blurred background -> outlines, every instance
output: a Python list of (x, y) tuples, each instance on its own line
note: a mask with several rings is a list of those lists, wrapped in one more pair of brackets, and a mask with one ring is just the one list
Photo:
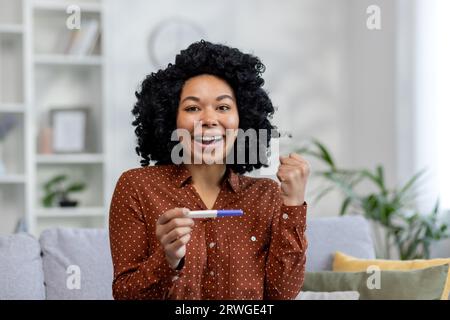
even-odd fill
[[(117, 179), (123, 171), (139, 166), (130, 111), (135, 100), (134, 93), (145, 76), (173, 62), (176, 54), (191, 43), (203, 39), (232, 46), (257, 55), (266, 66), (265, 87), (278, 109), (272, 121), (291, 137), (282, 137), (276, 145), (281, 154), (303, 149), (313, 169), (308, 192), (309, 216), (338, 216), (350, 194), (348, 213), (363, 214), (388, 228), (399, 211), (411, 219), (417, 214), (425, 219), (433, 240), (448, 257), (450, 248), (438, 240), (445, 237), (444, 225), (449, 221), (447, 213), (450, 208), (450, 125), (450, 78), (450, 43), (448, 39), (450, 28), (450, 0), (288, 0), (276, 1), (262, 0), (196, 1), (168, 0), (106, 0), (100, 1), (0, 0), (0, 234), (26, 231), (38, 236), (43, 229), (55, 226), (88, 227), (106, 227), (109, 204)], [(397, 198), (404, 186), (411, 190), (407, 200)], [(319, 200), (316, 196), (329, 187), (329, 192)], [(425, 169), (419, 177), (413, 175)]]

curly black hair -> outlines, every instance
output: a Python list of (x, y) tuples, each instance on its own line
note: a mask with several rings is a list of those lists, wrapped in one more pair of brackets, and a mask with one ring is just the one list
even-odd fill
[[(234, 91), (239, 115), (239, 128), (243, 130), (252, 129), (256, 130), (258, 142), (258, 148), (263, 148), (264, 152), (258, 152), (256, 163), (249, 163), (239, 164), (235, 162), (226, 165), (240, 174), (267, 166), (267, 160), (272, 132), (277, 132), (275, 127), (269, 121), (274, 112), (274, 108), (268, 95), (263, 88), (264, 80), (261, 75), (265, 70), (265, 66), (258, 58), (251, 54), (245, 54), (235, 48), (220, 44), (214, 44), (204, 40), (192, 44), (176, 56), (175, 64), (169, 63), (166, 69), (161, 69), (146, 76), (141, 85), (140, 91), (135, 92), (137, 100), (132, 111), (135, 120), (131, 123), (135, 128), (137, 139), (136, 153), (141, 157), (141, 166), (148, 166), (151, 160), (156, 161), (156, 164), (172, 164), (171, 151), (178, 141), (171, 141), (171, 134), (176, 128), (177, 111), (182, 88), (186, 80), (198, 75), (207, 74), (216, 76), (226, 81)], [(241, 147), (245, 149), (245, 159), (250, 159), (248, 141)], [(266, 129), (267, 137), (262, 140), (259, 129)], [(234, 155), (235, 161), (238, 148), (235, 142)]]

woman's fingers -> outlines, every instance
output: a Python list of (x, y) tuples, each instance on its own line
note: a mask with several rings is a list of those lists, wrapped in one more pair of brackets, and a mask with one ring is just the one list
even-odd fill
[(185, 217), (185, 212), (188, 212), (189, 210), (185, 208), (173, 208), (175, 209), (171, 209), (165, 212), (158, 218), (157, 223), (162, 225), (167, 223), (168, 222), (172, 219), (176, 218), (180, 218)]
[(176, 208), (167, 211), (160, 216), (157, 221), (156, 228), (156, 236), (161, 242), (162, 236), (166, 235), (176, 228), (181, 227), (188, 227), (194, 225), (194, 220), (185, 216), (183, 212), (183, 208)]
[(277, 172), (276, 174), (278, 178), (281, 182), (291, 183), (292, 181), (298, 177), (300, 177), (303, 175), (301, 170), (297, 167), (280, 167)]
[(176, 208), (165, 211), (158, 219), (156, 225), (156, 236), (162, 245), (164, 249), (167, 260), (171, 266), (175, 266), (178, 262), (186, 253), (186, 245), (191, 237), (192, 226), (194, 225), (194, 220), (186, 217), (186, 213), (190, 211), (185, 208)]
[(192, 229), (191, 227), (178, 227), (172, 230), (168, 233), (162, 236), (162, 237), (160, 241), (164, 246), (171, 243), (176, 240), (189, 233), (193, 230)]
[(162, 231), (162, 235), (170, 233), (173, 230), (177, 228), (184, 227), (192, 227), (194, 224), (194, 220), (191, 218), (177, 218), (173, 219), (164, 225), (160, 226), (160, 227)]
[(276, 174), (281, 183), (280, 188), (282, 193), (281, 194), (283, 198), (283, 203), (288, 206), (293, 205), (299, 205), (304, 203), (304, 199), (307, 181), (310, 171), (309, 163), (299, 155), (292, 152), (289, 156), (280, 156), (280, 164)]
[(183, 236), (177, 240), (165, 246), (165, 252), (170, 254), (169, 255), (178, 259), (181, 259), (185, 254), (185, 246), (189, 241), (191, 237), (191, 233), (188, 233)]

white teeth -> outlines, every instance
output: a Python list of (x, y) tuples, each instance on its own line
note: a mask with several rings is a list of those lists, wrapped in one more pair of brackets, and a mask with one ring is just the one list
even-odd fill
[(195, 140), (198, 141), (207, 141), (209, 142), (214, 140), (217, 141), (222, 140), (223, 137), (221, 136), (203, 136), (201, 137), (195, 137)]

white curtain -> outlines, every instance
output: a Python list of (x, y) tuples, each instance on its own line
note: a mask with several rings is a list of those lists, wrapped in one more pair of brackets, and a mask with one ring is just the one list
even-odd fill
[(450, 17), (450, 0), (416, 0), (415, 71), (415, 115), (414, 119), (415, 161), (415, 170), (427, 168), (426, 183), (421, 190), (423, 196), (419, 199), (419, 205), (424, 209), (429, 209), (434, 200), (439, 196), (442, 209), (450, 209)]

